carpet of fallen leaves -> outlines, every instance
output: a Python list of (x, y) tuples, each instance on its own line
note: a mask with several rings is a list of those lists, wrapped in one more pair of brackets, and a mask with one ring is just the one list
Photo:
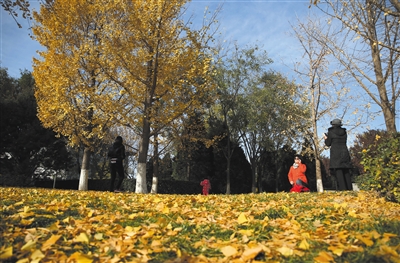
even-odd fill
[(22, 188), (0, 188), (1, 201), (0, 230), (0, 261), (5, 262), (139, 262), (326, 262), (400, 262), (400, 204), (387, 202), (372, 192), (285, 193), (267, 194), (219, 195), (165, 195), (84, 191), (74, 191)]

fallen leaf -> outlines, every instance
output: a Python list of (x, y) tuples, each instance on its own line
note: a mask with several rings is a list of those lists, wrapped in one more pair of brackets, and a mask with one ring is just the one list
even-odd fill
[(356, 235), (356, 238), (360, 240), (367, 246), (371, 246), (375, 243), (368, 237), (365, 237), (361, 235)]
[(42, 250), (46, 250), (49, 249), (52, 245), (56, 243), (61, 236), (62, 235), (52, 235), (42, 246)]
[(292, 251), (294, 250), (285, 246), (283, 247), (282, 247), (276, 250), (279, 252), (284, 256), (287, 257), (292, 256), (294, 251)]
[(334, 258), (328, 253), (323, 251), (319, 253), (317, 257), (314, 258), (315, 261), (321, 263), (328, 263), (334, 261)]
[(221, 252), (223, 253), (225, 257), (229, 257), (234, 255), (237, 254), (238, 250), (237, 252), (237, 249), (232, 246), (226, 246), (222, 248), (221, 247)]
[(248, 220), (245, 214), (243, 213), (241, 213), (238, 218), (238, 223), (240, 224), (244, 224), (242, 223), (248, 222)]
[(255, 248), (248, 249), (244, 251), (241, 257), (244, 261), (247, 261), (255, 258), (258, 254), (262, 252), (263, 250), (261, 246), (257, 246), (259, 247), (253, 247)]
[(103, 240), (103, 233), (96, 233), (94, 236), (95, 239), (98, 240)]
[(308, 250), (310, 247), (306, 239), (303, 239), (299, 245), (299, 248), (304, 250)]
[(21, 250), (26, 251), (28, 251), (32, 249), (36, 245), (36, 241), (32, 240), (30, 240), (23, 246), (22, 246)]
[(73, 261), (71, 262), (82, 263), (89, 263), (93, 262), (93, 259), (79, 252), (76, 252), (70, 256), (68, 260), (68, 262)]
[(89, 243), (89, 238), (86, 233), (81, 232), (79, 236), (74, 239), (74, 242), (83, 243)]
[(2, 250), (0, 250), (0, 259), (2, 260), (7, 259), (11, 257), (12, 257), (13, 253), (13, 247), (11, 246), (9, 247), (8, 247)]
[(243, 235), (250, 236), (252, 236), (254, 231), (255, 230), (249, 230), (241, 229), (243, 230), (239, 230), (238, 232)]
[(343, 248), (335, 246), (331, 246), (327, 248), (331, 251), (332, 251), (332, 253), (338, 256), (341, 256), (343, 254), (344, 250)]
[(39, 263), (45, 256), (40, 250), (36, 250), (32, 253), (31, 258), (32, 259), (31, 262), (34, 263)]

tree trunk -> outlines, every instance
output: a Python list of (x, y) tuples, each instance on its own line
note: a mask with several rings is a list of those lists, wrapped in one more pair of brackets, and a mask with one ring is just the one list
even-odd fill
[(141, 138), (139, 145), (138, 160), (137, 172), (136, 185), (135, 193), (148, 193), (147, 189), (146, 176), (146, 165), (149, 145), (150, 133), (150, 125), (149, 120), (145, 117), (143, 120), (143, 130)]
[(378, 47), (374, 43), (370, 42), (372, 56), (373, 58), (374, 69), (376, 80), (376, 84), (379, 94), (380, 99), (379, 104), (381, 108), (383, 113), (387, 131), (390, 133), (396, 133), (395, 116), (395, 108), (394, 110), (395, 104), (392, 110), (390, 104), (388, 97), (385, 83), (383, 74), (383, 70), (381, 64), (380, 53)]
[(231, 193), (230, 184), (230, 172), (231, 158), (227, 158), (227, 168), (226, 173), (227, 177), (226, 186), (226, 194), (230, 194)]
[(314, 125), (313, 130), (314, 152), (314, 156), (316, 165), (316, 184), (317, 192), (323, 193), (322, 192), (324, 191), (323, 186), (322, 175), (321, 171), (320, 154), (318, 142), (318, 131), (317, 126), (316, 111), (314, 106), (313, 109), (313, 127)]
[(224, 116), (224, 122), (226, 126), (227, 128), (228, 126), (228, 134), (227, 139), (228, 137), (227, 146), (227, 152), (225, 156), (227, 161), (227, 165), (226, 176), (227, 176), (226, 183), (226, 194), (230, 194), (231, 193), (230, 184), (230, 175), (231, 159), (233, 152), (231, 154), (231, 143), (230, 139), (231, 135), (230, 130), (227, 123), (226, 118), (227, 120), (226, 113)]
[(88, 179), (90, 170), (90, 166), (91, 150), (90, 152), (89, 148), (85, 147), (84, 149), (82, 165), (81, 170), (78, 190), (88, 191)]
[(256, 165), (254, 160), (251, 160), (252, 174), (252, 193), (257, 193), (257, 184), (256, 184), (257, 182), (256, 173), (257, 175), (256, 170)]
[[(316, 157), (315, 159), (316, 165), (316, 184), (317, 190), (318, 192), (322, 192), (324, 191), (322, 179), (321, 166), (321, 162), (319, 158), (320, 157)], [(317, 154), (316, 151), (315, 154)]]
[(159, 167), (159, 163), (158, 144), (158, 139), (157, 135), (154, 136), (155, 140), (154, 148), (153, 161), (153, 175), (152, 182), (151, 193), (157, 193), (158, 191), (158, 185)]

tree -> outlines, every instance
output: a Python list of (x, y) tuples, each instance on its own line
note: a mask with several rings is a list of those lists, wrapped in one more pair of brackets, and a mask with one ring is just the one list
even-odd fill
[[(269, 138), (269, 146), (265, 150), (277, 153), (274, 157), (274, 164), (277, 168), (276, 173), (276, 181), (275, 188), (277, 192), (279, 188), (279, 184), (282, 180), (286, 180), (287, 177), (283, 178), (279, 177), (284, 173), (287, 173), (288, 169), (284, 169), (284, 166), (280, 165), (281, 161), (280, 158), (286, 158), (287, 150), (281, 151), (281, 149), (289, 147), (293, 148), (297, 148), (303, 140), (309, 127), (307, 122), (303, 121), (309, 116), (309, 106), (308, 102), (302, 100), (301, 90), (299, 86), (294, 83), (281, 74), (276, 72), (268, 72), (263, 75), (261, 81), (262, 91), (255, 93), (255, 102), (259, 97), (264, 98), (264, 103), (259, 107), (265, 112), (260, 118), (264, 118), (265, 124), (263, 130), (264, 136)], [(293, 159), (293, 155), (290, 157)]]
[[(398, 1), (394, 0), (389, 2), (381, 0), (355, 0), (349, 1), (345, 0), (335, 1), (328, 0), (324, 6), (318, 5), (319, 9), (332, 18), (333, 22), (337, 21), (342, 24), (343, 31), (341, 31), (341, 41), (333, 41), (330, 34), (329, 38), (321, 34), (316, 39), (329, 50), (348, 73), (381, 110), (385, 121), (387, 131), (391, 133), (396, 133), (396, 101), (398, 101), (400, 94), (400, 72), (397, 70), (400, 63), (399, 40), (400, 28), (400, 16), (397, 16), (398, 12)], [(383, 10), (393, 10), (389, 13)]]
[(21, 24), (17, 21), (18, 13), (18, 11), (22, 12), (22, 15), (24, 19), (31, 19), (31, 15), (30, 4), (28, 0), (0, 0), (0, 4), (6, 12), (8, 12), (13, 18), (19, 28), (22, 28)]
[(303, 119), (297, 116), (305, 114), (304, 109), (302, 104), (296, 103), (295, 99), (298, 94), (296, 85), (285, 78), (281, 75), (273, 72), (263, 73), (257, 85), (248, 87), (248, 93), (239, 107), (241, 124), (240, 126), (241, 142), (252, 166), (253, 180), (253, 192), (256, 192), (260, 187), (261, 180), (260, 167), (261, 154), (265, 151), (276, 151), (285, 145), (294, 145), (303, 133), (305, 128)]
[(33, 30), (34, 38), (47, 49), (39, 52), (41, 59), (34, 58), (33, 73), (37, 86), (35, 93), (38, 105), (38, 116), (44, 127), (53, 129), (56, 133), (65, 136), (71, 146), (84, 146), (84, 151), (79, 186), (79, 190), (87, 190), (90, 159), (92, 153), (100, 142), (109, 127), (113, 125), (114, 107), (120, 97), (119, 91), (105, 76), (99, 65), (99, 60), (106, 60), (108, 55), (101, 45), (102, 37), (100, 33), (107, 34), (106, 29), (112, 22), (107, 15), (110, 9), (105, 1), (98, 1), (90, 2), (78, 0), (71, 1), (59, 1), (51, 2), (41, 5), (40, 13), (35, 12), (33, 15), (36, 21)]
[[(60, 171), (69, 168), (71, 164), (70, 155), (63, 142), (63, 138), (56, 138), (55, 133), (48, 129), (43, 128), (36, 114), (37, 105), (34, 96), (34, 79), (29, 71), (21, 71), (21, 76), (17, 79), (8, 76), (7, 69), (0, 68), (0, 133), (0, 172), (3, 185), (14, 185), (23, 186), (30, 185), (39, 172), (39, 168), (50, 170), (54, 173), (56, 170)], [(52, 157), (50, 161), (49, 156)]]
[[(235, 149), (237, 149), (236, 145), (239, 141), (239, 134), (238, 130), (239, 120), (237, 112), (238, 101), (239, 99), (239, 94), (243, 92), (243, 86), (248, 80), (248, 76), (242, 74), (241, 69), (242, 65), (240, 63), (243, 50), (242, 50), (235, 44), (233, 50), (226, 59), (222, 59), (217, 64), (217, 73), (214, 79), (218, 87), (217, 91), (218, 97), (218, 102), (212, 111), (215, 118), (221, 119), (223, 128), (225, 133), (218, 136), (225, 138), (224, 142), (226, 142), (222, 150), (227, 162), (226, 173), (226, 194), (231, 194), (231, 160)], [(267, 60), (262, 63), (271, 63)]]
[[(211, 53), (207, 51), (207, 45), (210, 38), (207, 33), (210, 27), (206, 26), (198, 30), (192, 30), (181, 20), (182, 10), (187, 1), (152, 0), (152, 1), (138, 1), (115, 4), (109, 14), (116, 22), (102, 41), (102, 45), (108, 52), (107, 58), (101, 61), (102, 69), (107, 72), (108, 78), (119, 86), (123, 95), (120, 100), (117, 115), (121, 125), (140, 130), (136, 187), (136, 193), (147, 193), (146, 182), (146, 165), (148, 154), (150, 138), (179, 117), (185, 114), (189, 115), (196, 109), (202, 109), (202, 104), (208, 97), (209, 92), (214, 88), (209, 80), (212, 76)], [(211, 19), (211, 25), (215, 20)]]
[[(232, 78), (227, 84), (232, 88), (230, 94), (237, 96), (234, 101), (228, 102), (235, 104), (230, 107), (231, 112), (229, 117), (231, 121), (235, 118), (236, 122), (235, 126), (240, 137), (240, 141), (252, 168), (252, 192), (256, 192), (261, 182), (259, 175), (260, 163), (260, 158), (262, 153), (284, 145), (285, 141), (292, 142), (297, 138), (298, 131), (302, 129), (301, 120), (295, 117), (297, 114), (303, 114), (303, 106), (295, 101), (297, 94), (297, 87), (294, 83), (289, 81), (283, 75), (270, 71), (266, 72), (266, 66), (272, 62), (268, 57), (265, 51), (261, 50), (256, 46), (237, 51), (232, 62), (230, 69)], [(230, 121), (229, 125), (235, 124)]]

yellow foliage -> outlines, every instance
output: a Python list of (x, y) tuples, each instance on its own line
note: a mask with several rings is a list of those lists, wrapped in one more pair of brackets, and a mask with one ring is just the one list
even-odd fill
[(34, 58), (33, 74), (37, 86), (35, 93), (38, 105), (38, 116), (44, 126), (69, 138), (70, 144), (75, 145), (83, 144), (90, 147), (103, 136), (108, 127), (115, 124), (134, 126), (143, 125), (144, 118), (154, 125), (164, 126), (184, 113), (192, 113), (194, 108), (201, 108), (201, 104), (213, 88), (209, 81), (212, 75), (210, 54), (205, 53), (205, 29), (193, 31), (185, 27), (184, 22), (178, 19), (187, 0), (113, 1), (99, 0), (93, 1), (79, 0), (53, 1), (50, 8), (43, 4), (39, 13), (33, 13), (36, 23), (32, 30), (34, 37), (46, 50), (38, 52), (41, 58)]

